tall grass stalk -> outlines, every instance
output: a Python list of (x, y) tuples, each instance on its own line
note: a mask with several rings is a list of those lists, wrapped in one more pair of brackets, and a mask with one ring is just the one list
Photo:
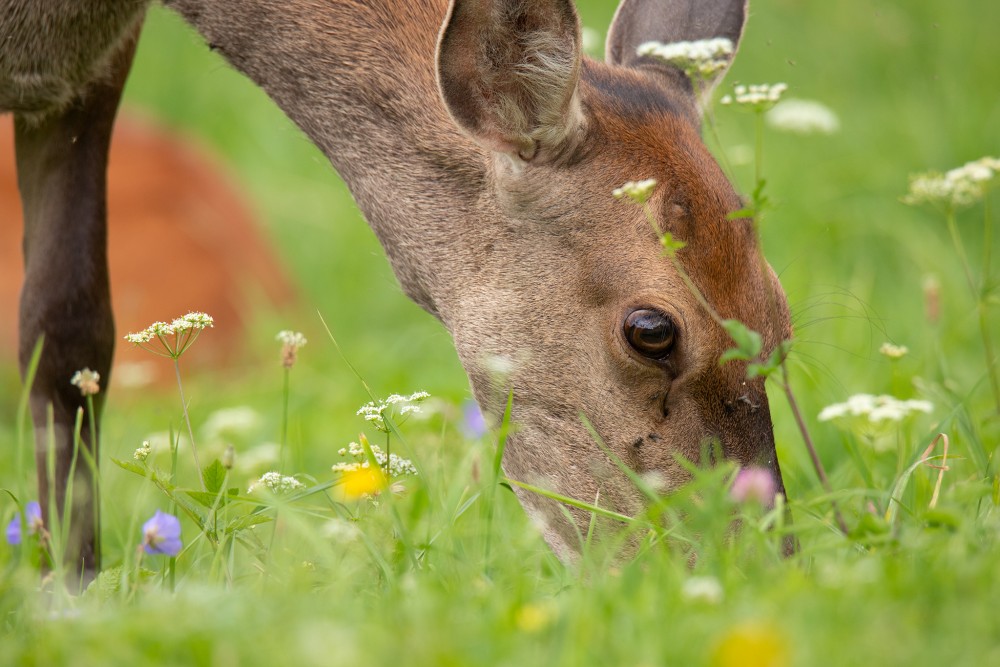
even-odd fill
[(172, 358), (181, 402), (182, 412), (189, 436), (189, 440), (200, 486), (204, 492), (206, 488), (202, 473), (203, 469), (200, 463), (191, 422), (188, 409), (188, 405), (184, 394), (179, 365), (179, 355)]

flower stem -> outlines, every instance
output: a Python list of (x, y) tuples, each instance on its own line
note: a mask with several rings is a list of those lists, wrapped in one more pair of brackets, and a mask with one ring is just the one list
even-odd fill
[(179, 367), (179, 359), (176, 357), (173, 358), (176, 377), (182, 405), (182, 411), (188, 431), (193, 456), (196, 467), (198, 479), (202, 490), (207, 490), (202, 473), (202, 468), (198, 456), (192, 428), (188, 412), (187, 403), (185, 399), (183, 389)]
[(993, 348), (993, 338), (990, 332), (987, 312), (988, 300), (991, 290), (992, 219), (990, 215), (989, 198), (988, 192), (983, 200), (984, 220), (983, 243), (982, 278), (978, 302), (978, 310), (980, 330), (984, 343), (988, 371), (997, 411), (1000, 415), (1000, 380), (998, 380), (998, 371), (995, 354)]
[[(833, 491), (823, 465), (819, 457), (811, 437), (803, 419), (789, 381), (787, 365), (783, 363), (781, 364), (783, 380), (782, 384), (784, 392), (815, 469), (824, 489), (828, 494), (832, 495)], [(835, 500), (831, 499), (831, 503), (838, 526), (845, 535), (849, 534), (848, 528)]]
[(988, 293), (990, 252), (989, 245), (992, 241), (992, 230), (988, 213), (988, 207), (984, 206), (986, 218), (984, 222), (984, 262), (982, 284), (978, 285), (973, 275), (966, 251), (956, 224), (956, 217), (953, 209), (949, 209), (946, 215), (948, 229), (954, 246), (961, 263), (976, 304), (980, 333), (982, 338), (987, 371), (997, 411), (1000, 414), (1000, 381), (997, 376), (996, 359), (988, 322), (986, 297)]
[(763, 125), (764, 117), (762, 111), (758, 110), (755, 113), (755, 190), (760, 184), (762, 179), (763, 165)]
[(92, 493), (93, 527), (95, 542), (95, 553), (99, 558), (101, 551), (100, 495), (99, 450), (99, 438), (93, 396), (88, 394), (86, 398), (91, 440), (90, 456), (84, 456), (88, 464), (92, 478)]
[(279, 471), (284, 472), (286, 443), (288, 438), (288, 410), (290, 383), (290, 368), (284, 368), (283, 392), (283, 405), (279, 459)]

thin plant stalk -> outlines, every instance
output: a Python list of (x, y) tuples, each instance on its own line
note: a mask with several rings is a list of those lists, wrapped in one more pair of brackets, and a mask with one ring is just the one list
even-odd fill
[(94, 406), (93, 396), (88, 394), (86, 398), (91, 438), (91, 447), (89, 451), (84, 447), (83, 454), (91, 476), (93, 523), (95, 542), (95, 552), (99, 563), (101, 551), (101, 542), (100, 503), (101, 495), (100, 490), (99, 451), (99, 434), (97, 428), (97, 421)]
[[(762, 111), (758, 110), (754, 113), (755, 119), (755, 187), (759, 187), (762, 180), (763, 164), (763, 130), (764, 116)], [(755, 211), (758, 216), (759, 212)], [(755, 214), (755, 221), (757, 216)]]
[(284, 472), (285, 460), (285, 454), (288, 437), (289, 394), (290, 392), (290, 368), (284, 367), (283, 390), (283, 404), (280, 441), (279, 458), (279, 471)]
[[(832, 495), (833, 491), (824, 467), (820, 459), (797, 404), (794, 394), (791, 389), (786, 363), (781, 363), (783, 385), (784, 392), (817, 474), (824, 489), (828, 494)], [(831, 499), (831, 503), (838, 526), (845, 535), (850, 532), (835, 500)]]
[(189, 416), (187, 404), (184, 394), (179, 367), (179, 356), (173, 358), (175, 372), (182, 406), (182, 411), (189, 435), (189, 440), (191, 445), (192, 453), (196, 467), (198, 480), (203, 491), (207, 490), (205, 484), (202, 473), (202, 469), (197, 452), (193, 431)]
[(949, 208), (946, 214), (947, 226), (954, 246), (976, 304), (980, 334), (983, 341), (984, 355), (997, 413), (1000, 414), (1000, 379), (998, 379), (996, 359), (988, 319), (986, 298), (989, 284), (989, 265), (991, 258), (989, 246), (992, 241), (992, 230), (990, 222), (988, 206), (984, 203), (985, 218), (984, 225), (984, 246), (983, 256), (984, 262), (982, 284), (977, 286), (965, 247), (957, 226), (954, 208)]
[(978, 311), (980, 331), (983, 338), (989, 377), (994, 396), (997, 413), (1000, 414), (1000, 381), (998, 374), (997, 362), (993, 346), (993, 338), (990, 332), (987, 313), (988, 299), (990, 295), (991, 287), (992, 223), (989, 204), (989, 194), (987, 193), (983, 200), (984, 221), (983, 238), (982, 280), (978, 303)]

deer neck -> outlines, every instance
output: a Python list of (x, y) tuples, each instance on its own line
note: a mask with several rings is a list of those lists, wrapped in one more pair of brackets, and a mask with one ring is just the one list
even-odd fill
[(461, 245), (461, 221), (471, 219), (481, 193), (487, 161), (484, 154), (458, 131), (440, 101), (435, 77), (434, 60), (437, 36), (447, 10), (447, 0), (322, 2), (311, 0), (168, 0), (167, 5), (179, 13), (201, 33), (210, 46), (261, 87), (324, 153), (347, 184), (365, 216), (381, 242), (407, 295), (439, 318), (450, 287), (458, 280), (450, 267), (456, 264), (432, 249)]

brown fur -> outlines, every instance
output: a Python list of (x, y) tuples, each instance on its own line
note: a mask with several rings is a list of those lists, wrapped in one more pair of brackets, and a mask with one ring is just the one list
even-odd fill
[[(718, 314), (739, 319), (762, 333), (768, 353), (788, 332), (787, 308), (775, 276), (760, 258), (749, 221), (726, 219), (742, 203), (699, 138), (693, 91), (674, 71), (626, 56), (641, 40), (739, 36), (745, 11), (741, 1), (627, 0), (611, 32), (612, 66), (579, 59), (579, 24), (570, 0), (456, 0), (393, 1), (387, 0), (173, 0), (166, 3), (185, 17), (236, 67), (262, 86), (330, 159), (349, 186), (384, 247), (405, 292), (448, 327), (478, 400), (490, 414), (500, 413), (508, 387), (515, 393), (513, 417), (519, 426), (507, 447), (504, 463), (507, 474), (577, 498), (631, 512), (640, 500), (580, 423), (584, 414), (609, 446), (640, 471), (658, 473), (671, 488), (687, 478), (674, 456), (698, 457), (705, 438), (719, 438), (725, 456), (778, 469), (763, 381), (744, 381), (745, 364), (718, 365), (718, 357), (732, 342), (699, 304), (661, 252), (658, 240), (637, 208), (612, 199), (611, 190), (626, 181), (654, 177), (660, 184), (651, 202), (659, 225), (689, 243), (678, 257)], [(634, 308), (657, 308), (675, 318), (679, 331), (676, 348), (665, 363), (653, 363), (634, 353), (622, 336), (622, 321)], [(527, 493), (520, 498), (558, 554), (570, 559), (577, 547), (574, 528), (553, 503)], [(662, 25), (665, 3), (692, 25)], [(498, 357), (511, 365), (509, 374), (495, 372)], [(714, 25), (723, 32), (703, 34)]]

